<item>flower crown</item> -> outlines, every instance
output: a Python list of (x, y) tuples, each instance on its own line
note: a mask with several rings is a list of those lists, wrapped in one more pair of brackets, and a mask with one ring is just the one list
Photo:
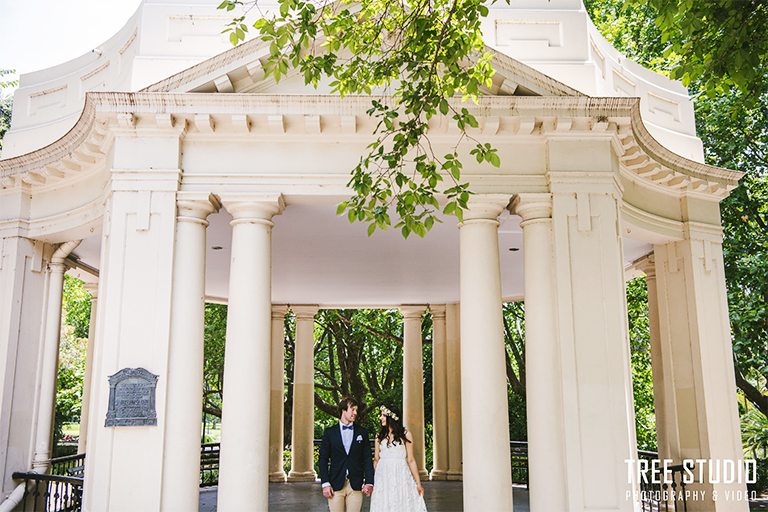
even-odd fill
[(383, 414), (392, 418), (396, 421), (399, 421), (399, 417), (385, 406), (381, 406), (380, 409)]

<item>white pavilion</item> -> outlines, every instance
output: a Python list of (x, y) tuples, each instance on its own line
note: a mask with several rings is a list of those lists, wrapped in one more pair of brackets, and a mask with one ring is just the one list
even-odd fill
[[(84, 279), (93, 296), (80, 448), (87, 451), (83, 506), (88, 511), (197, 511), (201, 423), (204, 302), (221, 302), (229, 305), (218, 500), (218, 511), (267, 510), (269, 480), (313, 480), (312, 443), (313, 403), (312, 321), (319, 308), (399, 307), (404, 317), (404, 406), (421, 470), (425, 473), (420, 318), (428, 309), (434, 325), (434, 479), (463, 479), (465, 511), (513, 510), (501, 302), (525, 300), (530, 502), (531, 511), (637, 510), (638, 478), (624, 461), (637, 458), (625, 292), (625, 279), (644, 273), (648, 282), (654, 390), (661, 459), (742, 459), (722, 254), (719, 203), (738, 183), (741, 173), (705, 165), (687, 89), (628, 60), (598, 34), (580, 0), (522, 0), (493, 6), (483, 28), (497, 74), (478, 104), (464, 104), (481, 122), (470, 135), (499, 149), (500, 169), (465, 158), (463, 176), (474, 193), (462, 224), (448, 216), (423, 239), (403, 239), (396, 229), (367, 236), (365, 228), (335, 215), (336, 205), (350, 196), (349, 173), (371, 140), (370, 97), (339, 97), (325, 84), (314, 90), (293, 74), (277, 83), (263, 79), (268, 47), (255, 38), (234, 48), (220, 32), (230, 16), (204, 0), (145, 0), (122, 30), (92, 52), (58, 66), (22, 76), (0, 164), (0, 492), (0, 510), (10, 509), (20, 490), (13, 472), (47, 471), (50, 459), (64, 272)], [(154, 425), (107, 424), (112, 405), (110, 376), (138, 367), (156, 376)], [(290, 307), (297, 316), (293, 470), (282, 473), (283, 316)], [(460, 131), (449, 119), (432, 118), (428, 135), (438, 153), (455, 145)], [(747, 510), (747, 502), (689, 501), (688, 510)], [(746, 489), (737, 482), (689, 486), (710, 493)]]

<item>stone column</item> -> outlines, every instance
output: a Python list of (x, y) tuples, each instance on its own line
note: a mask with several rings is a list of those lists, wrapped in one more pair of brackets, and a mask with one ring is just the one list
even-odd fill
[(426, 464), (425, 460), (423, 374), (421, 319), (426, 307), (422, 305), (416, 306), (401, 306), (399, 309), (404, 318), (403, 341), (403, 425), (412, 433), (414, 454), (421, 479), (427, 479), (428, 475), (425, 468)]
[(284, 482), (286, 477), (283, 467), (284, 428), (284, 326), (285, 316), (288, 310), (288, 305), (272, 305), (271, 347), (270, 418), (269, 474), (270, 482)]
[[(546, 217), (546, 196), (522, 194), (513, 203), (516, 212), (523, 217), (525, 261), (526, 338), (528, 393), (531, 478), (543, 483), (531, 484), (531, 511), (548, 510), (552, 506), (571, 511), (602, 509), (630, 511), (635, 509), (634, 492), (638, 490), (634, 476), (628, 479), (625, 460), (637, 458), (635, 434), (623, 259), (619, 217), (621, 192), (609, 159), (597, 159), (584, 165), (607, 165), (604, 170), (548, 172), (552, 200), (551, 227)], [(553, 167), (571, 165), (571, 160), (563, 161), (561, 155), (573, 149), (569, 142), (551, 140), (552, 145), (567, 144), (565, 148), (552, 149)], [(536, 486), (546, 485), (545, 496)]]
[[(660, 355), (663, 371), (660, 380), (664, 395), (663, 411), (670, 458), (677, 464), (688, 458), (695, 462), (696, 483), (688, 486), (692, 490), (705, 491), (705, 500), (687, 504), (690, 511), (748, 511), (748, 501), (727, 498), (741, 491), (742, 495), (747, 491), (743, 482), (725, 483), (724, 466), (730, 460), (735, 467), (744, 457), (742, 451), (722, 249), (722, 227), (686, 221), (683, 225), (685, 240), (654, 247), (661, 346)], [(710, 482), (708, 478), (711, 463), (719, 466), (720, 477), (718, 483)], [(704, 483), (698, 483), (698, 468), (703, 468)], [(717, 203), (712, 203), (712, 218), (717, 219)], [(713, 466), (713, 476), (717, 477), (719, 469)], [(654, 367), (654, 389), (658, 385)], [(715, 491), (718, 497), (716, 501), (711, 499)]]
[(446, 318), (446, 305), (430, 305), (429, 310), (432, 316), (433, 326), (433, 384), (432, 388), (433, 406), (433, 468), (430, 474), (431, 480), (446, 480), (448, 471), (448, 411), (447, 388)]
[(163, 477), (161, 491), (161, 510), (194, 510), (199, 503), (200, 453), (202, 424), (204, 344), (206, 233), (208, 215), (218, 210), (220, 206), (216, 198), (197, 199), (187, 194), (179, 193), (177, 202), (178, 206), (171, 299), (171, 315), (167, 383), (167, 396), (165, 422), (165, 449), (163, 457)]
[(22, 468), (29, 470), (34, 453), (36, 409), (33, 405), (38, 398), (38, 387), (40, 379), (40, 357), (44, 344), (41, 328), (45, 321), (45, 305), (47, 301), (48, 273), (47, 263), (53, 250), (52, 246), (26, 237), (28, 223), (24, 220), (29, 211), (31, 196), (27, 185), (20, 181), (14, 197), (7, 188), (1, 200), (10, 217), (12, 200), (17, 199), (17, 222), (7, 221), (0, 226), (0, 447), (0, 494), (8, 497), (19, 485), (12, 478), (12, 473)]
[(460, 327), (460, 306), (456, 304), (446, 304), (446, 355), (447, 377), (447, 394), (448, 448), (448, 480), (462, 480), (463, 465), (462, 460), (462, 443), (461, 368)]
[(97, 307), (98, 303), (98, 285), (87, 283), (83, 286), (91, 295), (91, 304), (89, 324), (88, 340), (86, 354), (86, 362), (83, 383), (83, 391), (81, 409), (80, 430), (78, 440), (78, 454), (86, 453), (87, 441), (87, 429), (90, 406), (91, 385), (93, 362), (93, 356), (95, 340)]
[(41, 372), (37, 425), (32, 467), (35, 472), (46, 473), (50, 465), (52, 432), (57, 385), (58, 369), (58, 359), (61, 325), (61, 313), (64, 273), (67, 268), (65, 260), (68, 255), (81, 241), (63, 243), (54, 253), (49, 264), (49, 278)]
[(511, 476), (507, 389), (505, 368), (504, 343), (497, 217), (508, 204), (509, 195), (476, 195), (471, 198), (468, 211), (464, 212), (464, 222), (459, 225), (460, 247), (462, 411), (463, 431), (469, 435), (463, 444), (463, 497), (465, 510), (513, 510)]
[[(83, 495), (83, 510), (159, 510), (162, 502), (164, 460), (167, 440), (165, 426), (168, 396), (171, 332), (171, 318), (178, 210), (177, 197), (183, 174), (180, 165), (184, 122), (168, 129), (152, 123), (134, 125), (136, 117), (129, 114), (118, 114), (121, 123), (109, 127), (115, 138), (107, 172), (99, 270), (99, 289), (90, 401)], [(155, 399), (156, 425), (126, 428), (105, 426), (105, 414), (108, 408), (110, 395), (109, 376), (127, 368), (142, 368), (158, 376)], [(169, 120), (159, 115), (158, 121)]]
[(292, 463), (291, 470), (288, 476), (288, 481), (315, 481), (313, 440), (314, 432), (314, 317), (318, 310), (318, 306), (312, 305), (306, 306), (290, 306), (296, 317), (296, 347), (294, 369), (293, 397), (292, 436)]
[(516, 197), (513, 206), (516, 214), (522, 218), (521, 226), (523, 230), (525, 296), (525, 341), (527, 410), (529, 499), (530, 509), (536, 511), (567, 510), (564, 451), (564, 425), (562, 415), (552, 411), (562, 411), (563, 401), (559, 378), (562, 372), (557, 335), (553, 317), (556, 302), (555, 295), (552, 220), (552, 194), (521, 194)]
[(232, 256), (231, 260), (224, 389), (218, 499), (217, 509), (223, 512), (232, 512), (246, 510), (267, 510), (268, 506), (271, 319), (271, 218), (285, 209), (281, 195), (254, 194), (235, 197), (222, 197), (224, 206), (233, 217)]
[(650, 346), (652, 370), (658, 453), (660, 459), (670, 459), (671, 455), (667, 430), (665, 379), (665, 375), (671, 375), (672, 369), (665, 367), (660, 331), (659, 316), (659, 305), (657, 288), (655, 255), (651, 253), (634, 262), (633, 266), (645, 273), (647, 289)]

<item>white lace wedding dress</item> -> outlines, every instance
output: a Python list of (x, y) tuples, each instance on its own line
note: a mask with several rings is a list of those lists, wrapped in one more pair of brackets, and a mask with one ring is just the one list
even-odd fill
[(374, 487), (370, 503), (370, 512), (427, 512), (423, 497), (418, 493), (416, 483), (412, 475), (407, 462), (405, 445), (401, 443), (390, 444), (383, 440), (380, 444), (379, 460), (375, 472)]

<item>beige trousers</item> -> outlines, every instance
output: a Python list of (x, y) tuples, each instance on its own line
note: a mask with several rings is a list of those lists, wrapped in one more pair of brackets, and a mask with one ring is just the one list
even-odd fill
[(346, 508), (346, 512), (359, 512), (361, 509), (363, 499), (363, 495), (362, 491), (356, 491), (352, 489), (349, 480), (347, 479), (343, 488), (339, 491), (335, 491), (333, 497), (328, 500), (330, 512), (345, 512), (345, 506)]

